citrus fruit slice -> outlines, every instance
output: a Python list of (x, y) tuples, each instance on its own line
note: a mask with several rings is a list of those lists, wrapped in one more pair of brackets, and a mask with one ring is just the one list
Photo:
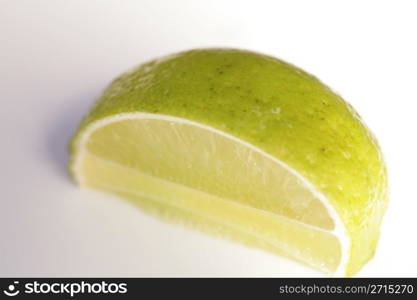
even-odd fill
[(71, 143), (70, 171), (79, 184), (108, 192), (130, 200), (146, 210), (169, 221), (182, 223), (206, 232), (228, 238), (294, 259), (324, 272), (350, 276), (357, 272), (373, 255), (379, 235), (380, 224), (387, 205), (387, 190), (386, 169), (376, 140), (349, 104), (314, 77), (291, 65), (275, 58), (251, 52), (231, 49), (203, 49), (188, 51), (146, 63), (116, 79), (106, 90), (82, 122)]

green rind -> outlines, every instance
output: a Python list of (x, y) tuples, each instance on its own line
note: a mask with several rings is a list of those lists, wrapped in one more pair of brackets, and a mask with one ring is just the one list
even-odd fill
[(351, 240), (350, 259), (345, 275), (354, 275), (364, 263), (372, 257), (378, 240), (380, 223), (387, 206), (387, 182), (386, 169), (377, 141), (351, 106), (315, 77), (292, 65), (272, 57), (246, 51), (231, 49), (202, 49), (189, 51), (146, 63), (116, 79), (106, 90), (82, 122), (70, 145), (72, 159), (76, 155), (77, 139), (86, 127), (94, 121), (120, 113), (143, 112), (162, 114), (189, 119), (221, 130), (248, 142), (270, 154), (295, 169), (327, 196), (348, 229)]

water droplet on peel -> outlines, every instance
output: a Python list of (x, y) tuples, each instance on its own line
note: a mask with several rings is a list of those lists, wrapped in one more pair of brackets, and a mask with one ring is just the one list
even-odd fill
[(275, 114), (279, 114), (281, 112), (281, 108), (280, 107), (276, 107), (270, 111), (272, 112), (271, 113)]
[(345, 151), (343, 151), (342, 154), (346, 159), (350, 159), (351, 158), (351, 154), (349, 152)]

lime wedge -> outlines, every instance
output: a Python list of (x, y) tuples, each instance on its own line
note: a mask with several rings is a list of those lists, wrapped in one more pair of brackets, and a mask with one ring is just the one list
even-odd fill
[(378, 240), (380, 223), (387, 206), (387, 192), (386, 170), (377, 142), (352, 107), (314, 77), (295, 67), (272, 57), (246, 51), (229, 49), (204, 49), (185, 52), (149, 62), (121, 76), (110, 85), (81, 124), (71, 143), (70, 171), (79, 184), (115, 194), (168, 221), (178, 223), (288, 257), (327, 273), (352, 276), (372, 257)]

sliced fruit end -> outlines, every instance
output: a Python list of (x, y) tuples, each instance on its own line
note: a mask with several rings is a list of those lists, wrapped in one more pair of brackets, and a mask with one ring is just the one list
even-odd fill
[(94, 121), (82, 130), (74, 140), (70, 170), (78, 184), (110, 192), (133, 201), (138, 205), (159, 215), (168, 214), (171, 221), (181, 216), (187, 223), (204, 231), (227, 236), (240, 242), (295, 259), (322, 271), (332, 273), (336, 276), (344, 276), (349, 259), (350, 239), (342, 221), (329, 200), (298, 172), (283, 162), (249, 143), (216, 128), (178, 117), (147, 113), (124, 113)]

